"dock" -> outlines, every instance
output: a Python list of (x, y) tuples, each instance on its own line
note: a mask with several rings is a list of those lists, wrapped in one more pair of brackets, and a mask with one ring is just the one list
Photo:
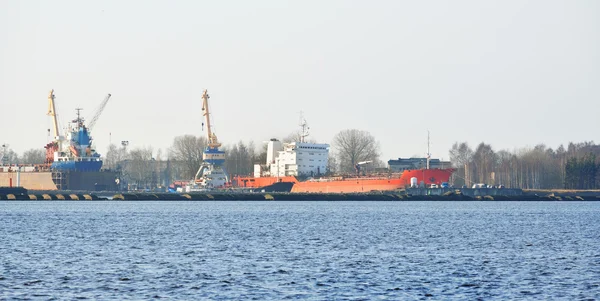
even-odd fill
[(490, 188), (468, 189), (436, 188), (431, 189), (423, 188), (412, 188), (403, 190), (360, 193), (308, 193), (217, 191), (213, 192), (179, 193), (147, 192), (120, 192), (112, 191), (100, 192), (78, 191), (29, 191), (20, 187), (0, 187), (0, 200), (31, 201), (101, 201), (105, 200), (124, 201), (600, 201), (600, 191), (541, 190), (525, 191), (518, 189), (498, 189)]

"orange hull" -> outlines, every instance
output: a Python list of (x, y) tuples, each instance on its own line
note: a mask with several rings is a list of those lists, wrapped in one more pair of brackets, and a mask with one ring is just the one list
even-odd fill
[(411, 178), (416, 178), (419, 185), (422, 181), (427, 186), (434, 184), (440, 185), (443, 182), (448, 182), (454, 170), (452, 169), (423, 169), (419, 170), (405, 170), (400, 177), (390, 177), (368, 178), (364, 177), (348, 178), (336, 177), (338, 178), (329, 178), (313, 181), (307, 181), (299, 182), (294, 176), (284, 177), (261, 177), (257, 178), (249, 177), (238, 177), (233, 180), (233, 186), (248, 188), (260, 188), (271, 185), (278, 182), (289, 182), (294, 183), (291, 192), (339, 193), (349, 193), (379, 191), (389, 191), (409, 187)]
[(436, 184), (440, 185), (443, 181), (448, 183), (454, 169), (425, 169), (423, 170), (410, 170), (404, 171), (400, 177), (396, 178), (351, 178), (317, 181), (296, 182), (292, 188), (291, 192), (316, 193), (352, 193), (376, 191), (389, 191), (404, 188), (410, 186), (410, 179), (415, 177), (420, 184), (422, 180), (426, 185)]
[(401, 178), (392, 178), (388, 179), (376, 178), (349, 178), (330, 181), (313, 181), (299, 182), (293, 185), (291, 192), (300, 192), (307, 193), (305, 192), (322, 193), (346, 193), (359, 192), (382, 191), (395, 190), (403, 187), (401, 184)]
[(401, 178), (401, 183), (402, 187), (406, 187), (410, 186), (410, 179), (414, 177), (417, 178), (418, 183), (424, 182), (424, 184), (428, 186), (432, 184), (436, 184), (439, 185), (444, 182), (449, 182), (451, 176), (455, 169), (419, 169), (417, 170), (407, 170), (402, 173)]
[(271, 185), (278, 182), (285, 182), (298, 183), (297, 179), (293, 176), (288, 176), (284, 177), (256, 177), (258, 178), (252, 177), (237, 177), (233, 179), (233, 186), (237, 187), (250, 188), (259, 188)]

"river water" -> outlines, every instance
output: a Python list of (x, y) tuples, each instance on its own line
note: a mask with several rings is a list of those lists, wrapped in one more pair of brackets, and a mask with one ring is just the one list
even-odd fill
[(127, 202), (109, 201), (87, 202), (7, 202), (0, 202), (0, 299), (92, 299), (113, 300), (164, 298), (172, 300), (211, 299), (228, 300), (307, 299), (315, 300), (480, 299), (556, 299), (573, 300), (600, 299), (600, 202)]

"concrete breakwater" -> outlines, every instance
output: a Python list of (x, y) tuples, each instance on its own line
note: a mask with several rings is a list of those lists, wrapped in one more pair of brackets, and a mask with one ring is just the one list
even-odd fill
[(124, 193), (86, 193), (57, 192), (16, 191), (9, 193), (0, 191), (0, 200), (45, 200), (49, 201), (58, 200), (88, 201), (103, 200), (146, 201), (261, 201), (269, 200), (280, 201), (600, 201), (600, 192), (595, 194), (568, 195), (562, 195), (558, 193), (518, 193), (513, 190), (514, 194), (496, 195), (485, 194), (481, 191), (476, 192), (464, 190), (456, 190), (450, 189), (442, 193), (430, 194), (423, 191), (416, 193), (410, 190), (402, 190), (391, 192), (352, 193), (347, 194), (335, 193), (275, 193), (222, 192), (186, 193), (152, 193), (144, 192), (136, 193), (132, 192)]

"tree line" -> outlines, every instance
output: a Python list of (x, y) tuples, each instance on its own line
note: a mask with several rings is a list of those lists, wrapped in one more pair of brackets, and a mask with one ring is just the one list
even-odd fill
[[(456, 170), (451, 178), (454, 186), (471, 185), (478, 183), (490, 185), (529, 189), (600, 189), (600, 146), (591, 142), (573, 143), (553, 149), (543, 144), (530, 148), (523, 148), (512, 151), (504, 150), (495, 151), (491, 145), (483, 142), (472, 149), (467, 142), (455, 142), (450, 151), (450, 160)], [(138, 147), (130, 149), (124, 146), (110, 145), (104, 158), (104, 169), (120, 171), (128, 183), (138, 187), (155, 187), (168, 184), (175, 180), (188, 180), (193, 178), (202, 162), (202, 155), (207, 143), (206, 138), (192, 135), (182, 135), (174, 138), (172, 145), (165, 153), (160, 149), (155, 152), (152, 147)], [(355, 165), (360, 162), (369, 161), (372, 168), (381, 168), (387, 165), (380, 160), (380, 146), (375, 137), (368, 132), (356, 129), (348, 129), (339, 132), (332, 140), (327, 172), (331, 174), (351, 174), (355, 172)], [(249, 176), (253, 174), (255, 164), (266, 164), (266, 144), (258, 146), (253, 142), (240, 141), (220, 148), (226, 153), (225, 169), (231, 175)], [(30, 149), (19, 155), (12, 150), (4, 148), (3, 164), (42, 164), (45, 160), (45, 149)], [(300, 133), (294, 132), (280, 140), (285, 143), (300, 141)], [(317, 141), (309, 140), (312, 144)]]
[(46, 153), (44, 149), (30, 149), (25, 151), (20, 155), (13, 150), (5, 147), (5, 150), (0, 150), (3, 151), (3, 155), (0, 155), (2, 157), (2, 161), (0, 164), (26, 164), (24, 165), (33, 164), (43, 164), (46, 159)]
[(532, 148), (525, 148), (512, 151), (504, 150), (494, 151), (491, 145), (481, 142), (474, 150), (465, 142), (456, 142), (450, 150), (450, 159), (457, 171), (453, 175), (453, 181), (455, 186), (465, 185), (470, 186), (477, 183), (527, 189), (595, 189), (600, 188), (600, 177), (597, 176), (600, 169), (600, 162), (598, 158), (600, 147), (592, 142), (570, 143), (565, 148), (562, 144), (555, 150), (543, 144), (539, 144)]

